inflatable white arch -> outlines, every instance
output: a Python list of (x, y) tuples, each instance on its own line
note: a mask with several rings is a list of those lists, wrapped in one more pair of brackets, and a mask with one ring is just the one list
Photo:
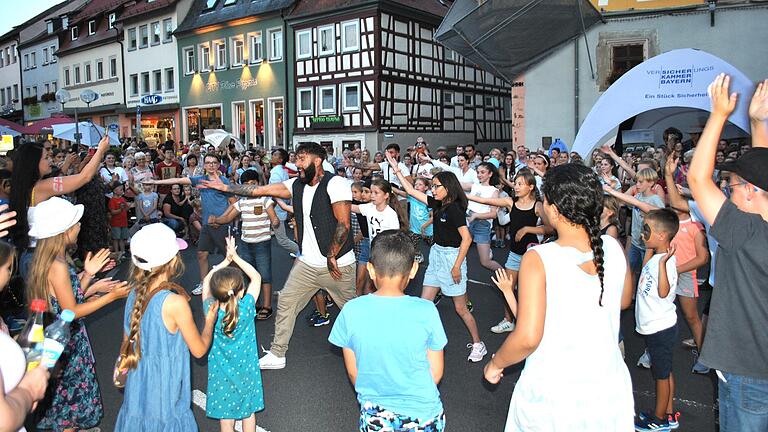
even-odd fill
[(670, 51), (647, 60), (631, 69), (610, 86), (594, 105), (582, 124), (575, 139), (572, 150), (587, 158), (590, 153), (605, 136), (622, 122), (636, 115), (659, 108), (680, 107), (710, 111), (710, 101), (706, 88), (720, 72), (731, 76), (731, 91), (739, 93), (737, 106), (729, 121), (747, 133), (750, 131), (748, 113), (748, 106), (755, 87), (753, 82), (743, 73), (731, 65), (719, 58), (703, 51), (692, 49), (679, 49)]

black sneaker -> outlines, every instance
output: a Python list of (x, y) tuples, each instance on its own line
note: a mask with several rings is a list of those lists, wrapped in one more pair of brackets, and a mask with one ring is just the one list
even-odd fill
[(442, 293), (438, 291), (438, 292), (433, 300), (434, 305), (436, 305), (437, 306), (439, 304), (443, 297)]
[(331, 296), (325, 296), (326, 308), (329, 308), (335, 305), (335, 303), (332, 298)]
[(331, 314), (327, 313), (324, 315), (322, 315), (318, 313), (310, 322), (313, 327), (318, 327), (328, 325), (330, 322), (330, 315)]
[(470, 313), (473, 312), (473, 304), (471, 300), (467, 300), (467, 301), (466, 305), (468, 310)]

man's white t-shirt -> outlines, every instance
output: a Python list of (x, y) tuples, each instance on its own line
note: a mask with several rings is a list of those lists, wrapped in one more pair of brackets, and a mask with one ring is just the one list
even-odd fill
[(399, 220), (396, 211), (387, 205), (383, 211), (378, 211), (374, 203), (366, 203), (359, 206), (360, 213), (367, 218), (369, 237), (371, 241), (372, 241), (378, 233), (387, 230), (400, 228)]
[[(382, 174), (383, 179), (399, 187), (403, 187), (400, 181), (397, 177), (395, 173), (392, 169), (387, 161), (379, 163)], [(407, 166), (402, 162), (398, 162), (398, 168), (404, 176), (408, 176), (410, 172)]]
[[(310, 266), (318, 268), (327, 268), (327, 258), (320, 252), (316, 237), (310, 221), (310, 216), (313, 199), (319, 183), (313, 186), (305, 185), (303, 193), (302, 205), (304, 226), (302, 239), (300, 260)], [(331, 204), (341, 201), (352, 201), (352, 196), (351, 189), (348, 181), (344, 177), (333, 176), (327, 185), (327, 192), (330, 198)], [(341, 267), (354, 264), (355, 260), (354, 250), (351, 250), (337, 259), (337, 265)], [(292, 196), (292, 187), (297, 178), (293, 178), (283, 182)]]
[(676, 324), (677, 320), (675, 301), (678, 276), (676, 266), (676, 257), (671, 257), (666, 264), (667, 276), (669, 281), (670, 291), (664, 299), (658, 296), (659, 263), (664, 254), (656, 254), (645, 264), (641, 272), (637, 288), (635, 314), (636, 318), (636, 331), (643, 335), (649, 335), (669, 328)]
[(430, 163), (424, 163), (426, 164), (421, 164), (413, 166), (413, 170), (415, 173), (414, 177), (429, 178), (433, 178), (432, 170), (434, 167), (434, 165)]

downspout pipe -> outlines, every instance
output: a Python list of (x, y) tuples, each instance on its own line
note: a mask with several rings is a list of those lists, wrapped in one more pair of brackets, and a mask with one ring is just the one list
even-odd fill
[[(24, 84), (22, 64), (22, 58), (20, 54), (20, 32), (14, 40), (16, 41), (16, 52), (12, 54), (17, 58), (18, 67), (20, 76), (19, 81), (19, 101), (21, 106), (22, 116), (22, 125), (25, 123), (26, 119), (25, 119), (23, 99), (24, 91)], [(10, 94), (9, 97), (12, 103), (12, 107), (14, 105), (12, 96)]]
[(291, 148), (290, 139), (292, 140), (292, 135), (289, 137), (288, 130), (288, 125), (292, 123), (293, 117), (290, 107), (290, 88), (288, 80), (289, 78), (288, 70), (290, 62), (288, 60), (288, 40), (287, 25), (285, 17), (285, 9), (281, 9), (281, 14), (280, 14), (283, 25), (283, 33), (284, 45), (283, 49), (284, 61), (284, 85), (285, 101), (283, 113), (283, 124), (284, 132), (283, 130), (284, 143), (283, 147), (287, 150)]
[(579, 70), (580, 66), (579, 59), (579, 42), (578, 38), (574, 40), (574, 133), (574, 137), (578, 134), (580, 113), (579, 110), (580, 97), (579, 76)]
[(122, 32), (119, 30), (117, 24), (111, 29), (115, 31), (117, 36), (116, 40), (120, 46), (120, 52), (122, 77), (121, 81), (123, 88), (123, 105), (127, 110), (127, 101), (125, 87), (125, 65), (124, 46), (122, 41), (120, 37)]

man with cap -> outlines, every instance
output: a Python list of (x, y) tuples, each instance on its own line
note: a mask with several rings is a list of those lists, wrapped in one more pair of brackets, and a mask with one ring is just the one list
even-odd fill
[(710, 233), (719, 243), (716, 266), (718, 287), (713, 291), (707, 330), (700, 359), (701, 363), (716, 370), (719, 380), (720, 429), (726, 431), (768, 431), (768, 312), (768, 254), (765, 249), (768, 242), (768, 115), (768, 79), (758, 85), (749, 108), (754, 148), (738, 160), (718, 165), (718, 169), (731, 173), (725, 193), (712, 181), (717, 144), (726, 122), (735, 109), (737, 94), (729, 94), (729, 77), (721, 73), (709, 87), (712, 103), (712, 112), (701, 136), (689, 170), (688, 181), (694, 197), (704, 217), (711, 225)]

